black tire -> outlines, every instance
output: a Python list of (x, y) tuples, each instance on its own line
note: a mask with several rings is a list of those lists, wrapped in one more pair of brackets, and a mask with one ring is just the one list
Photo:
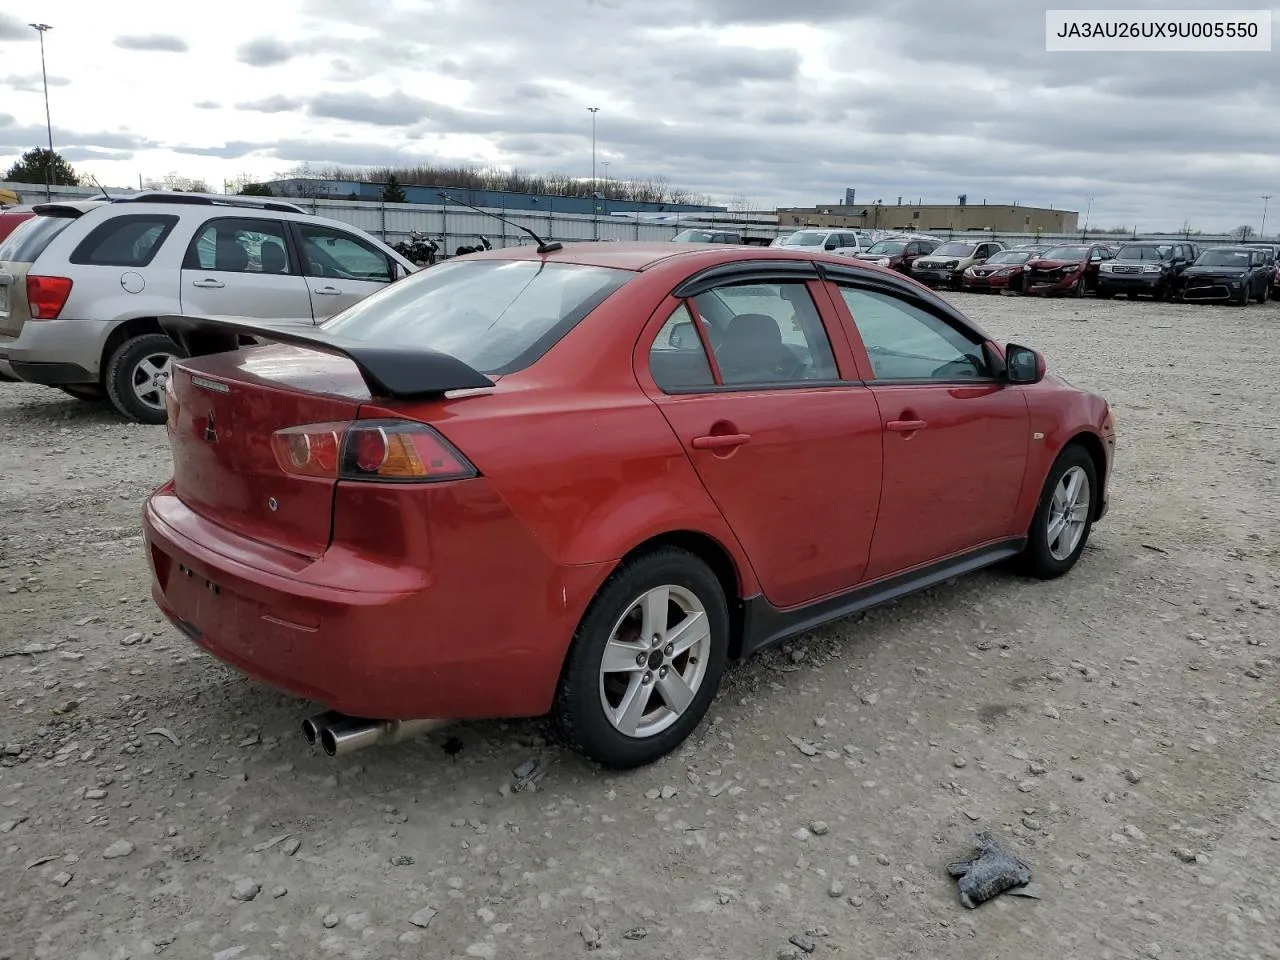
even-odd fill
[[(553, 728), (566, 745), (597, 763), (615, 769), (628, 769), (654, 762), (681, 744), (703, 719), (719, 687), (727, 659), (730, 627), (728, 608), (724, 590), (714, 573), (698, 557), (678, 548), (662, 548), (633, 559), (614, 572), (598, 591), (577, 629), (563, 666), (552, 713)], [(640, 738), (624, 735), (611, 722), (602, 703), (600, 667), (613, 627), (648, 591), (663, 585), (678, 586), (692, 593), (706, 610), (711, 637), (705, 675), (690, 704), (672, 725), (650, 737)]]
[(1268, 299), (1269, 287), (1263, 286), (1260, 293), (1255, 296), (1256, 303), (1262, 304), (1266, 303)]
[(1237, 298), (1234, 299), (1234, 304), (1238, 306), (1248, 306), (1250, 299), (1250, 295), (1248, 286), (1244, 286)]
[(105, 382), (108, 395), (112, 403), (120, 413), (138, 422), (148, 424), (163, 424), (167, 418), (162, 394), (158, 407), (145, 403), (134, 388), (134, 380), (144, 372), (139, 367), (147, 358), (164, 355), (174, 358), (183, 357), (182, 349), (165, 334), (145, 334), (125, 341), (114, 352), (107, 364)]
[[(1073, 443), (1064, 448), (1048, 473), (1028, 535), (1028, 540), (1018, 564), (1026, 574), (1044, 580), (1057, 578), (1068, 572), (1077, 562), (1089, 539), (1100, 493), (1095, 465), (1089, 453), (1080, 445)], [(1089, 486), (1089, 508), (1082, 534), (1075, 548), (1064, 558), (1055, 557), (1051, 551), (1048, 536), (1054, 490), (1067, 472), (1077, 467), (1082, 469)]]
[(72, 385), (60, 385), (58, 389), (70, 396), (85, 402), (99, 402), (105, 399), (106, 395), (104, 390), (101, 386), (93, 384), (74, 384)]
[(1072, 289), (1071, 295), (1077, 298), (1084, 298), (1086, 291), (1086, 282), (1085, 277), (1081, 276)]

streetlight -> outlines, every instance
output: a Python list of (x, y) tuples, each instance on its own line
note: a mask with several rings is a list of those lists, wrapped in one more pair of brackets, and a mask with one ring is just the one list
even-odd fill
[(1265, 227), (1268, 203), (1272, 196), (1273, 195), (1262, 195), (1261, 197), (1264, 201), (1264, 206), (1262, 216), (1261, 226), (1259, 234), (1259, 239), (1265, 239)]
[(46, 189), (46, 201), (52, 201), (51, 187), (54, 157), (48, 92), (47, 73), (45, 65), (44, 34), (53, 27), (43, 23), (30, 23), (29, 25), (39, 33), (45, 106), (48, 138), (48, 155), (45, 169)]
[(600, 109), (599, 107), (588, 107), (587, 109), (591, 114), (592, 138), (592, 186), (595, 187), (596, 183), (596, 115)]
[(604, 169), (604, 192), (607, 196), (608, 191), (609, 177), (609, 168), (611, 161), (605, 160), (601, 162)]

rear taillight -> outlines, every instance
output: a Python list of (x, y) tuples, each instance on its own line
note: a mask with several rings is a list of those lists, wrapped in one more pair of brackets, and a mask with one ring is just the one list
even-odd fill
[(275, 431), (271, 439), (272, 450), (281, 469), (295, 475), (333, 479), (384, 482), (430, 482), (471, 478), (477, 475), (477, 469), (439, 433), (427, 425), (410, 421), (388, 419), (303, 425)]
[(30, 317), (35, 320), (48, 320), (57, 318), (69, 297), (73, 284), (71, 278), (34, 275), (28, 275), (26, 279), (26, 288)]

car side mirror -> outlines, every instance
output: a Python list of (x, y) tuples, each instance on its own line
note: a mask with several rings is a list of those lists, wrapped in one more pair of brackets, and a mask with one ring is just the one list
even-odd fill
[(674, 349), (693, 349), (698, 343), (697, 331), (692, 323), (680, 323), (673, 327), (668, 337), (668, 345)]
[(1045, 377), (1046, 367), (1043, 356), (1033, 349), (1009, 342), (1005, 350), (1005, 381), (1011, 384), (1028, 385), (1040, 382)]

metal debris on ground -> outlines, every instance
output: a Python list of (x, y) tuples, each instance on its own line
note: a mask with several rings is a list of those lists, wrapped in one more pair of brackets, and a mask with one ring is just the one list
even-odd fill
[(1024, 886), (1031, 881), (1029, 865), (1001, 848), (988, 832), (984, 831), (976, 835), (977, 856), (967, 860), (955, 861), (948, 864), (947, 869), (951, 876), (957, 878), (961, 903), (970, 909), (1012, 888)]
[(536, 791), (539, 783), (545, 776), (551, 766), (554, 762), (554, 758), (539, 758), (535, 760), (527, 761), (514, 771), (515, 781), (512, 786), (513, 792), (531, 792)]
[(161, 736), (169, 740), (176, 748), (181, 746), (179, 739), (169, 729), (162, 727), (158, 727), (148, 731), (148, 735), (154, 735)]

